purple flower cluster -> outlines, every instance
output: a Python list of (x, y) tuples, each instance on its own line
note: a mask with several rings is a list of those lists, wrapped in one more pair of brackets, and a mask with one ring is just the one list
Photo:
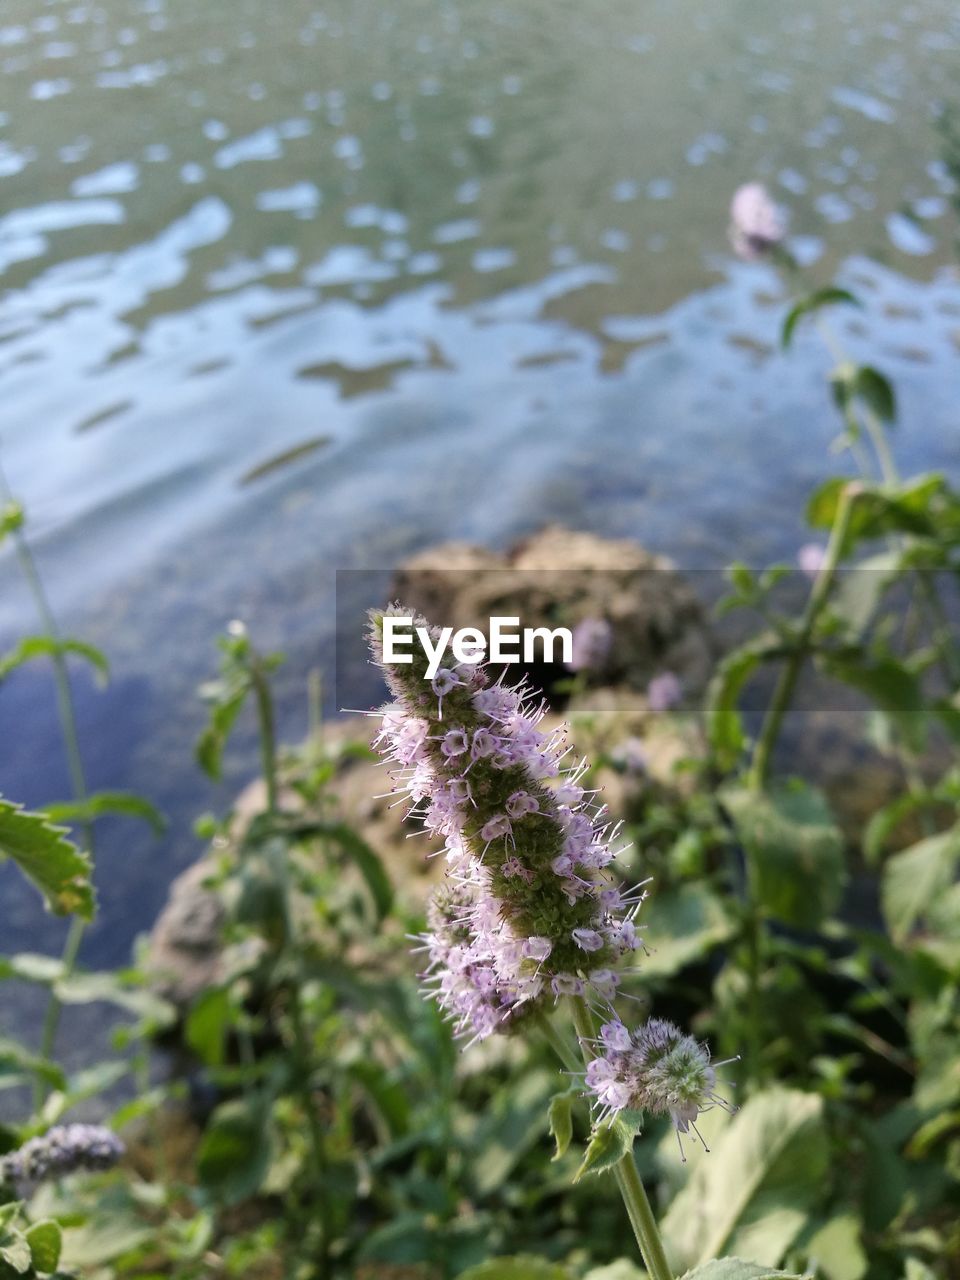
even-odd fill
[(728, 1102), (716, 1092), (716, 1069), (705, 1046), (667, 1020), (651, 1018), (633, 1033), (617, 1018), (602, 1025), (596, 1055), (588, 1064), (585, 1085), (598, 1104), (601, 1118), (627, 1110), (645, 1111), (654, 1115), (669, 1116), (679, 1133), (697, 1132), (695, 1122), (700, 1113), (714, 1104), (730, 1110)]
[(0, 1159), (0, 1183), (11, 1187), (20, 1198), (28, 1197), (44, 1181), (60, 1178), (80, 1170), (101, 1171), (113, 1167), (125, 1153), (124, 1145), (112, 1131), (102, 1126), (76, 1123), (52, 1128), (44, 1135), (31, 1139), (21, 1147)]
[(786, 221), (783, 211), (773, 200), (764, 186), (758, 182), (750, 182), (738, 188), (733, 197), (730, 209), (730, 237), (735, 252), (746, 261), (758, 261), (782, 243), (786, 234)]
[(381, 615), (374, 615), (371, 635), (374, 657), (383, 667), (394, 701), (381, 710), (382, 724), (374, 744), (393, 768), (395, 791), (411, 800), (410, 811), (428, 831), (443, 839), (448, 881), (434, 894), (422, 943), (427, 984), (461, 1033), (476, 1041), (510, 1025), (551, 997), (588, 994), (610, 1005), (621, 978), (614, 965), (641, 945), (634, 917), (646, 894), (641, 885), (625, 892), (605, 871), (619, 853), (620, 828), (583, 785), (586, 761), (567, 763), (570, 752), (562, 730), (546, 731), (542, 726), (545, 709), (526, 688), (490, 682), (483, 665), (462, 664), (439, 669), (431, 680), (426, 677), (426, 657), (414, 650), (412, 663), (383, 664)]

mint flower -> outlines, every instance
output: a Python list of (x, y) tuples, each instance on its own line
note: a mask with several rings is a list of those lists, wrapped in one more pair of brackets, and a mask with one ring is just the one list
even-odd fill
[(45, 1135), (31, 1139), (17, 1150), (0, 1159), (0, 1183), (11, 1187), (19, 1198), (27, 1198), (42, 1182), (60, 1178), (80, 1170), (101, 1171), (113, 1167), (125, 1153), (124, 1145), (112, 1131), (102, 1126), (77, 1123), (51, 1128)]
[(568, 665), (572, 671), (595, 670), (603, 666), (611, 651), (613, 640), (613, 633), (610, 623), (604, 618), (588, 617), (576, 624), (572, 631), (571, 657)]
[[(394, 791), (410, 800), (409, 814), (443, 841), (448, 881), (434, 895), (428, 910), (428, 928), (419, 940), (427, 958), (424, 983), (461, 1034), (476, 1040), (512, 1026), (553, 997), (588, 994), (609, 1006), (619, 981), (612, 966), (642, 945), (633, 919), (645, 895), (642, 885), (624, 892), (605, 872), (620, 851), (621, 823), (610, 823), (605, 810), (582, 785), (587, 762), (572, 760), (563, 732), (542, 729), (546, 707), (523, 685), (491, 684), (482, 664), (449, 665), (426, 679), (427, 657), (413, 644), (410, 664), (383, 664), (382, 614), (373, 614), (370, 644), (395, 700), (381, 710), (382, 724), (373, 744), (393, 768)], [(408, 616), (397, 606), (390, 613)]]
[(588, 1063), (585, 1087), (599, 1105), (601, 1119), (625, 1110), (646, 1111), (651, 1114), (670, 1117), (679, 1135), (693, 1131), (703, 1143), (695, 1123), (699, 1114), (715, 1105), (732, 1110), (717, 1088), (716, 1064), (712, 1064), (708, 1048), (665, 1019), (651, 1018), (633, 1033), (616, 1017), (601, 1027), (596, 1056)]
[(655, 713), (659, 714), (667, 711), (680, 703), (683, 697), (683, 691), (681, 683), (677, 676), (671, 672), (664, 672), (654, 677), (649, 681), (647, 689), (647, 696), (650, 709)]
[(760, 182), (751, 182), (740, 187), (734, 194), (730, 208), (731, 223), (730, 230), (731, 243), (737, 255), (747, 261), (757, 261), (783, 242), (786, 232), (786, 220), (783, 212), (770, 196), (766, 188)]

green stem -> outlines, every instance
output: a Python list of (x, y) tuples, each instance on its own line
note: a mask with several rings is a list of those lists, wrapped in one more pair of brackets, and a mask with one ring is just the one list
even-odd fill
[(803, 664), (807, 656), (814, 628), (830, 593), (849, 529), (852, 506), (856, 491), (849, 485), (841, 494), (823, 565), (812, 587), (802, 619), (799, 635), (782, 671), (755, 747), (748, 781), (753, 789), (762, 790), (767, 781), (772, 757), (780, 732), (784, 716), (792, 700)]
[[(66, 661), (61, 648), (54, 647), (52, 656), (58, 712), (73, 797), (78, 804), (83, 804), (89, 797), (80, 744), (75, 708)], [(32, 597), (45, 634), (57, 644), (63, 639), (30, 545), (20, 529), (15, 529), (12, 534), (18, 563)], [(52, 991), (44, 1015), (40, 1052), (42, 1058), (50, 1058), (53, 1054), (61, 1011), (61, 1001)], [(69, 977), (75, 966), (86, 927), (81, 919), (74, 917), (68, 931), (61, 957), (62, 974)], [(86, 818), (80, 821), (81, 844), (92, 865), (95, 861), (95, 847), (92, 821)], [(13, 496), (3, 470), (0, 465), (0, 496), (6, 502), (13, 502)], [(38, 1079), (34, 1087), (34, 1104), (39, 1109), (49, 1088)]]
[[(637, 1169), (631, 1147), (614, 1168), (615, 1176), (650, 1280), (673, 1280), (673, 1273), (669, 1264), (653, 1211)], [(591, 1046), (596, 1034), (593, 1016), (582, 997), (572, 997), (574, 1022), (580, 1042), (585, 1062), (589, 1062), (593, 1055)]]
[(276, 814), (278, 806), (277, 760), (275, 722), (272, 697), (268, 679), (258, 657), (254, 654), (251, 665), (251, 674), (256, 700), (259, 723), (259, 736), (263, 771), (266, 788), (267, 812), (272, 816)]

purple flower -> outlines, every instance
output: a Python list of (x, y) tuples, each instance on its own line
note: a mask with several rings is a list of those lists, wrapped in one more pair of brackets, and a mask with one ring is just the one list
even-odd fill
[(750, 182), (738, 188), (733, 197), (730, 208), (730, 236), (735, 253), (746, 261), (755, 261), (763, 257), (782, 242), (786, 233), (786, 221), (784, 213), (775, 203), (764, 186), (758, 182)]
[[(449, 671), (440, 683), (426, 679), (426, 658), (415, 653), (413, 663), (383, 666), (394, 701), (384, 709), (375, 745), (394, 770), (395, 787), (427, 830), (443, 839), (449, 881), (434, 894), (420, 948), (427, 954), (424, 984), (461, 1033), (477, 1040), (509, 1025), (553, 996), (590, 994), (609, 1005), (619, 983), (610, 966), (626, 953), (640, 949), (640, 938), (633, 920), (645, 895), (624, 894), (602, 872), (620, 851), (620, 825), (608, 822), (604, 808), (582, 784), (586, 763), (566, 764), (569, 749), (563, 731), (544, 731), (545, 706), (528, 688), (490, 684), (483, 665)], [(375, 659), (383, 664), (380, 621), (374, 614), (371, 638)]]
[(667, 711), (675, 706), (682, 700), (683, 692), (681, 684), (676, 675), (671, 672), (665, 672), (654, 677), (649, 683), (647, 689), (647, 696), (650, 709), (655, 713), (659, 714)]
[(46, 1134), (31, 1139), (17, 1150), (0, 1159), (0, 1183), (12, 1187), (18, 1197), (27, 1199), (42, 1182), (61, 1178), (78, 1171), (102, 1171), (113, 1167), (126, 1152), (123, 1143), (112, 1131), (102, 1126), (76, 1123), (50, 1129)]
[(568, 665), (572, 671), (586, 671), (595, 670), (603, 666), (611, 651), (613, 639), (613, 632), (609, 622), (602, 618), (588, 617), (576, 624), (572, 633), (571, 657)]
[(822, 544), (810, 543), (801, 547), (797, 554), (797, 562), (801, 571), (810, 579), (816, 579), (823, 567), (827, 550)]
[(707, 1047), (666, 1020), (651, 1017), (641, 1028), (631, 1033), (618, 1018), (607, 1023), (601, 1028), (598, 1054), (589, 1064), (586, 1074), (586, 1087), (606, 1116), (627, 1108), (670, 1117), (679, 1133), (688, 1133), (701, 1112), (716, 1104), (729, 1110), (731, 1105), (717, 1092), (716, 1071)]

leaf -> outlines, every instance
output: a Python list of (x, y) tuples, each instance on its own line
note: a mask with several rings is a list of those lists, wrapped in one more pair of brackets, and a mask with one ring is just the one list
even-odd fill
[(259, 1189), (269, 1168), (270, 1144), (262, 1113), (244, 1101), (235, 1100), (220, 1105), (215, 1111), (204, 1132), (197, 1155), (197, 1172), (203, 1186), (222, 1204), (233, 1205), (252, 1197)]
[(946, 831), (926, 838), (888, 859), (884, 866), (881, 894), (884, 915), (895, 943), (903, 944), (918, 921), (952, 883), (960, 860), (960, 823)]
[(854, 393), (864, 401), (881, 421), (891, 424), (895, 421), (897, 413), (896, 400), (894, 388), (885, 375), (872, 366), (859, 366), (854, 386)]
[(195, 751), (197, 761), (202, 769), (214, 780), (220, 780), (222, 769), (222, 756), (228, 737), (252, 687), (249, 679), (244, 679), (230, 693), (215, 704), (211, 710), (209, 723), (199, 738)]
[(782, 654), (784, 646), (773, 637), (763, 636), (733, 651), (721, 660), (708, 686), (705, 702), (705, 718), (707, 737), (723, 768), (732, 768), (746, 745), (738, 704), (742, 691), (747, 681), (760, 664)]
[(74, 972), (54, 984), (54, 992), (62, 1003), (71, 1005), (103, 1002), (115, 1005), (138, 1017), (151, 1030), (160, 1030), (169, 1026), (175, 1021), (176, 1015), (172, 1005), (145, 987), (128, 985), (117, 973), (107, 971), (86, 973)]
[(488, 1260), (459, 1274), (458, 1280), (572, 1280), (571, 1272), (564, 1267), (530, 1255), (518, 1255), (514, 1256)]
[(867, 1274), (868, 1262), (861, 1239), (861, 1224), (858, 1216), (851, 1213), (842, 1213), (832, 1218), (817, 1230), (803, 1246), (804, 1253), (811, 1265), (815, 1267), (817, 1276), (829, 1280), (860, 1280)]
[(206, 1066), (213, 1067), (222, 1065), (225, 1059), (227, 1034), (232, 1018), (232, 1012), (229, 991), (223, 987), (217, 987), (203, 992), (193, 1004), (185, 1020), (184, 1035), (186, 1042)]
[[(935, 508), (945, 489), (945, 479), (939, 472), (919, 476), (897, 487), (863, 485), (851, 511), (848, 547), (859, 541), (877, 539), (891, 534), (904, 533), (936, 539), (942, 533), (939, 516)], [(829, 529), (833, 526), (841, 495), (851, 482), (846, 477), (833, 477), (815, 491), (807, 506), (807, 520), (813, 528)]]
[(373, 900), (380, 921), (388, 914), (393, 904), (394, 890), (380, 857), (360, 835), (345, 823), (300, 823), (293, 828), (293, 834), (300, 838), (312, 836), (331, 840), (353, 861), (361, 875)]
[(496, 1095), (492, 1107), (477, 1128), (474, 1138), (475, 1155), (472, 1160), (471, 1171), (477, 1194), (482, 1197), (500, 1189), (506, 1182), (509, 1175), (524, 1156), (543, 1136), (547, 1128), (547, 1104), (556, 1087), (555, 1072), (533, 1071), (528, 1073), (512, 1087)]
[(618, 1118), (598, 1125), (595, 1129), (585, 1152), (582, 1162), (573, 1179), (575, 1183), (588, 1174), (597, 1174), (613, 1168), (617, 1164), (632, 1150), (635, 1136), (634, 1131)]
[(832, 285), (815, 291), (795, 304), (786, 316), (782, 329), (781, 342), (784, 350), (790, 345), (797, 325), (805, 317), (824, 307), (838, 304), (861, 305), (858, 299), (847, 290)]
[(780, 1270), (771, 1270), (767, 1267), (737, 1258), (725, 1258), (711, 1261), (686, 1273), (680, 1280), (803, 1280), (800, 1276)]
[(584, 1280), (648, 1280), (648, 1274), (628, 1259), (622, 1258), (612, 1263), (598, 1267), (593, 1268), (584, 1276)]
[(17, 1274), (24, 1275), (31, 1269), (31, 1251), (25, 1238), (20, 1235), (10, 1233), (0, 1243), (0, 1259)]
[(0, 797), (0, 857), (10, 857), (42, 893), (50, 909), (57, 915), (76, 914), (87, 921), (93, 918), (95, 904), (94, 893), (90, 878), (92, 869), (89, 859), (66, 838), (64, 830), (50, 824), (44, 815), (30, 812)]
[(701, 1266), (726, 1252), (749, 1257), (760, 1265), (756, 1275), (764, 1275), (763, 1267), (775, 1267), (795, 1240), (822, 1193), (829, 1157), (829, 1145), (823, 1117), (823, 1101), (819, 1096), (777, 1087), (753, 1095), (717, 1138), (709, 1158), (699, 1163), (668, 1209), (662, 1223), (667, 1250), (676, 1268), (700, 1266), (697, 1279), (739, 1276), (737, 1271), (711, 1273)]
[(572, 1139), (572, 1110), (576, 1099), (573, 1093), (567, 1091), (556, 1095), (551, 1100), (549, 1110), (549, 1131), (555, 1141), (556, 1149), (552, 1161), (558, 1161), (566, 1154)]
[(22, 528), (24, 521), (24, 510), (20, 503), (9, 501), (0, 510), (0, 544), (4, 541), (6, 537)]
[(101, 682), (106, 682), (109, 676), (109, 664), (104, 654), (94, 646), (79, 640), (65, 639), (44, 635), (29, 637), (21, 641), (12, 652), (0, 659), (0, 682), (13, 671), (28, 662), (41, 657), (56, 657), (70, 655), (81, 657), (93, 666)]
[(853, 567), (841, 571), (836, 578), (830, 604), (830, 612), (842, 619), (850, 633), (857, 638), (861, 637), (875, 615), (879, 602), (886, 589), (896, 578), (900, 567), (901, 557), (899, 551), (884, 551), (860, 561)]
[(35, 1224), (27, 1230), (26, 1235), (34, 1269), (43, 1273), (54, 1273), (58, 1267), (62, 1244), (62, 1233), (60, 1227), (55, 1221), (45, 1220)]
[(38, 1078), (54, 1088), (63, 1088), (65, 1084), (65, 1076), (60, 1067), (47, 1059), (33, 1055), (16, 1041), (0, 1037), (0, 1078), (5, 1076)]
[(671, 976), (696, 960), (730, 937), (734, 927), (717, 895), (701, 883), (687, 883), (658, 893), (651, 899), (645, 920), (643, 969), (646, 978)]
[(118, 815), (139, 818), (149, 824), (157, 834), (162, 834), (166, 828), (166, 819), (151, 802), (134, 793), (119, 791), (100, 791), (89, 796), (82, 802), (66, 802), (46, 806), (45, 811), (50, 820), (60, 823), (91, 822), (104, 815)]
[(777, 920), (802, 928), (814, 928), (838, 906), (844, 881), (843, 838), (821, 793), (805, 784), (776, 784), (763, 793), (744, 787), (726, 787), (719, 796), (733, 822), (746, 853), (753, 892), (759, 904)]

